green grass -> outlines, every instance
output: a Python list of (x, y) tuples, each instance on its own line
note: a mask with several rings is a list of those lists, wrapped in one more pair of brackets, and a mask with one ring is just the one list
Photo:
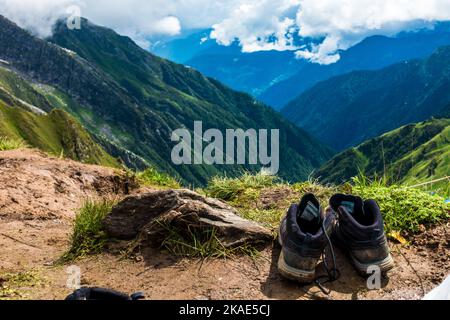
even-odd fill
[(102, 229), (102, 221), (110, 211), (111, 213), (112, 207), (118, 202), (115, 200), (104, 199), (100, 200), (87, 200), (83, 205), (75, 218), (73, 232), (71, 238), (71, 248), (65, 253), (61, 259), (62, 262), (68, 262), (89, 255), (101, 253), (108, 239), (105, 233)]
[(387, 232), (398, 231), (408, 234), (420, 231), (420, 225), (433, 225), (450, 219), (450, 205), (445, 203), (445, 198), (416, 188), (409, 188), (405, 186), (389, 185), (381, 180), (370, 180), (359, 177), (353, 179), (352, 192), (366, 199), (372, 199), (377, 201), (383, 215), (385, 226)]
[[(64, 156), (83, 163), (96, 164), (112, 167), (119, 167), (118, 162), (108, 154), (96, 143), (85, 129), (73, 118), (67, 113), (61, 110), (56, 109), (45, 115), (37, 115), (17, 107), (13, 107), (5, 106), (0, 104), (0, 136), (4, 137), (2, 144), (6, 144), (7, 141), (22, 141), (28, 145), (55, 156), (59, 156), (63, 152)], [(12, 143), (13, 146), (18, 143)]]
[[(322, 168), (317, 171), (316, 176), (320, 178), (321, 182), (338, 184), (349, 180), (353, 177), (363, 174), (376, 180), (376, 176), (385, 176), (392, 184), (412, 186), (426, 182), (438, 180), (449, 175), (450, 169), (450, 119), (431, 119), (431, 120), (415, 124), (408, 125), (387, 133), (341, 153), (326, 163)], [(431, 183), (422, 189), (437, 192), (443, 195), (449, 196), (450, 183), (444, 180), (435, 183)]]
[(44, 279), (34, 270), (15, 273), (10, 273), (0, 274), (0, 300), (18, 299), (22, 299), (26, 296), (23, 292), (23, 288), (30, 288), (38, 286), (44, 284)]
[(230, 201), (235, 199), (244, 193), (250, 190), (259, 190), (266, 187), (270, 187), (275, 185), (277, 181), (277, 177), (271, 175), (257, 174), (244, 173), (241, 177), (235, 178), (221, 177), (217, 176), (212, 179), (208, 185), (206, 192), (209, 196), (223, 200)]
[(171, 254), (178, 257), (197, 258), (203, 259), (208, 258), (225, 258), (232, 257), (236, 255), (244, 254), (254, 258), (258, 255), (258, 251), (253, 246), (244, 245), (232, 248), (224, 246), (218, 237), (216, 229), (196, 230), (180, 230), (174, 227), (168, 226), (163, 226), (166, 229), (167, 235), (161, 246), (163, 248)]
[(137, 182), (142, 186), (149, 186), (147, 187), (153, 186), (167, 188), (171, 188), (176, 189), (181, 188), (180, 182), (168, 175), (158, 171), (154, 168), (150, 167), (143, 171), (136, 174)]
[(257, 222), (266, 227), (275, 230), (279, 224), (283, 215), (285, 214), (285, 210), (275, 209), (271, 209), (249, 208), (241, 208), (240, 213), (241, 217), (245, 219)]
[[(85, 163), (96, 164), (113, 167), (119, 167), (118, 161), (104, 151), (102, 147), (93, 140), (91, 136), (81, 124), (67, 112), (63, 111), (63, 105), (62, 100), (48, 99), (44, 93), (50, 92), (52, 88), (46, 88), (36, 85), (32, 85), (15, 73), (0, 67), (0, 136), (13, 142), (1, 141), (2, 148), (16, 148), (15, 141), (22, 141), (31, 147), (37, 148), (54, 156), (63, 155), (68, 158)], [(44, 114), (37, 114), (30, 111), (35, 109), (31, 105), (48, 113)]]
[(27, 147), (27, 145), (23, 140), (19, 139), (14, 139), (6, 137), (0, 136), (0, 151), (14, 150), (23, 148)]
[(226, 178), (214, 178), (206, 190), (206, 194), (220, 199), (235, 207), (243, 218), (255, 221), (275, 231), (278, 227), (281, 218), (286, 212), (291, 203), (298, 203), (301, 197), (306, 193), (314, 193), (319, 199), (323, 207), (326, 207), (331, 196), (336, 193), (351, 193), (360, 196), (365, 199), (373, 199), (377, 201), (381, 208), (387, 232), (398, 231), (406, 235), (416, 233), (420, 230), (420, 225), (432, 225), (449, 220), (450, 205), (445, 203), (445, 198), (418, 188), (409, 188), (405, 185), (390, 185), (386, 177), (369, 179), (361, 175), (350, 183), (339, 186), (323, 185), (315, 181), (309, 181), (293, 184), (289, 184), (278, 182), (276, 177), (265, 178), (258, 175), (254, 176), (247, 174), (242, 177), (234, 179)]
[(235, 207), (243, 218), (257, 222), (274, 231), (277, 229), (281, 218), (286, 212), (291, 203), (298, 202), (302, 194), (312, 192), (326, 205), (329, 196), (333, 194), (336, 188), (321, 185), (314, 181), (292, 184), (287, 183), (275, 176), (246, 173), (239, 178), (217, 177), (213, 178), (204, 191), (206, 195), (225, 201), (232, 206)]

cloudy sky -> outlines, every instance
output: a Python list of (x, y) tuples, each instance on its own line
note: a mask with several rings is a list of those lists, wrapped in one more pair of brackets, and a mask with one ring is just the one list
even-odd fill
[[(50, 35), (53, 23), (59, 18), (73, 12), (74, 5), (81, 9), (81, 14), (96, 23), (110, 27), (121, 33), (131, 37), (142, 46), (149, 46), (149, 38), (157, 36), (174, 36), (185, 30), (197, 28), (214, 28), (211, 37), (223, 45), (228, 45), (236, 39), (240, 41), (244, 52), (264, 50), (296, 50), (298, 56), (320, 63), (331, 63), (339, 59), (337, 50), (346, 49), (368, 36), (376, 34), (392, 35), (400, 31), (432, 26), (432, 21), (443, 20), (450, 20), (450, 0), (444, 0), (120, 0), (0, 0), (0, 13), (42, 37)], [(319, 37), (324, 39), (322, 43), (309, 49), (295, 47), (291, 39), (295, 33), (305, 37)]]

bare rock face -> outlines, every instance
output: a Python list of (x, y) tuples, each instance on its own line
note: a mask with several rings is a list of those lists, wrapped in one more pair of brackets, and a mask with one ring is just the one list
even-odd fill
[(178, 230), (189, 232), (210, 230), (214, 229), (218, 238), (225, 247), (233, 247), (245, 244), (261, 244), (270, 242), (273, 238), (271, 232), (258, 224), (239, 217), (233, 208), (218, 200), (202, 196), (189, 190), (162, 190), (128, 197), (113, 208), (112, 212), (103, 220), (103, 227), (109, 236), (121, 239), (132, 239), (139, 237), (154, 244), (161, 244), (167, 234), (167, 226), (174, 227)]

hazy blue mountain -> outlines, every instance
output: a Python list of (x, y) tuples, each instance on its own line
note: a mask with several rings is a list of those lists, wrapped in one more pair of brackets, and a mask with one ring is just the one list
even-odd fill
[(359, 70), (376, 70), (402, 61), (426, 57), (432, 54), (438, 47), (450, 44), (450, 23), (439, 23), (434, 30), (424, 30), (413, 32), (401, 33), (395, 37), (375, 36), (367, 38), (358, 44), (346, 51), (341, 51), (341, 58), (337, 63), (329, 65), (309, 64), (305, 65), (297, 74), (272, 86), (259, 96), (259, 99), (277, 109), (281, 108), (290, 101), (320, 81), (349, 72)]
[(377, 71), (357, 71), (329, 79), (319, 83), (288, 104), (282, 111), (285, 116), (299, 126), (307, 130), (323, 141), (337, 150), (341, 150), (357, 145), (362, 142), (409, 123), (423, 121), (433, 116), (447, 115), (450, 102), (450, 47), (443, 47), (426, 59), (406, 61)]
[(209, 38), (212, 29), (207, 29), (205, 30), (194, 30), (188, 33), (184, 36), (180, 36), (174, 39), (167, 39), (169, 40), (161, 39), (155, 41), (151, 47), (151, 52), (161, 57), (181, 64), (185, 63), (191, 59), (198, 55), (202, 55), (203, 52), (210, 53), (218, 53), (223, 52), (224, 54), (229, 53), (240, 53), (240, 47), (232, 46), (227, 47), (218, 45), (216, 41)]
[[(208, 38), (211, 30), (207, 29), (193, 33), (187, 37), (170, 41), (157, 43), (151, 50), (154, 54), (168, 59), (194, 68), (206, 75), (222, 82), (234, 89), (246, 92), (256, 97), (275, 83), (281, 81), (290, 77), (297, 73), (307, 62), (303, 60), (296, 59), (293, 51), (263, 51), (251, 53), (243, 53), (239, 44), (236, 42), (229, 46), (220, 45), (213, 39)], [(299, 44), (312, 41), (299, 39)]]
[[(337, 63), (329, 65), (319, 65), (296, 59), (293, 52), (273, 52), (242, 53), (240, 46), (236, 43), (228, 47), (219, 45), (213, 40), (208, 37), (211, 30), (204, 30), (195, 32), (183, 38), (159, 43), (151, 50), (156, 54), (174, 61), (191, 66), (201, 72), (222, 82), (235, 89), (249, 93), (278, 110), (309, 88), (321, 81), (356, 70), (377, 70), (402, 61), (430, 56), (439, 46), (450, 45), (450, 24), (442, 22), (437, 24), (433, 30), (429, 29), (401, 33), (394, 37), (374, 36), (366, 39), (347, 50), (341, 52), (341, 58)], [(321, 39), (298, 39), (298, 44), (310, 45)]]
[(186, 62), (186, 64), (199, 70), (206, 75), (219, 80), (237, 90), (244, 91), (256, 97), (269, 88), (278, 81), (288, 78), (297, 72), (303, 66), (307, 64), (306, 61), (296, 59), (294, 53), (290, 51), (279, 52), (277, 51), (265, 51), (267, 52), (216, 54), (206, 54), (197, 56)]

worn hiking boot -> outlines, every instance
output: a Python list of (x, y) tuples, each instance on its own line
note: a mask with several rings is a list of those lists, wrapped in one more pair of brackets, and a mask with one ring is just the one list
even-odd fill
[(364, 201), (359, 197), (350, 195), (336, 194), (330, 200), (330, 206), (337, 216), (337, 222), (334, 227), (332, 236), (333, 242), (347, 252), (353, 265), (360, 274), (367, 275), (369, 266), (378, 266), (383, 274), (394, 267), (394, 263), (390, 253), (384, 229), (383, 221), (379, 207), (374, 200), (368, 200)]
[[(325, 219), (319, 202), (313, 194), (306, 194), (302, 199), (299, 205), (293, 204), (286, 215), (281, 222), (279, 234), (279, 241), (282, 248), (278, 263), (278, 269), (283, 276), (289, 279), (302, 283), (312, 283), (315, 279), (315, 268), (328, 242), (327, 237), (331, 235), (334, 219), (334, 215), (330, 215)], [(323, 232), (327, 231), (327, 235)]]

